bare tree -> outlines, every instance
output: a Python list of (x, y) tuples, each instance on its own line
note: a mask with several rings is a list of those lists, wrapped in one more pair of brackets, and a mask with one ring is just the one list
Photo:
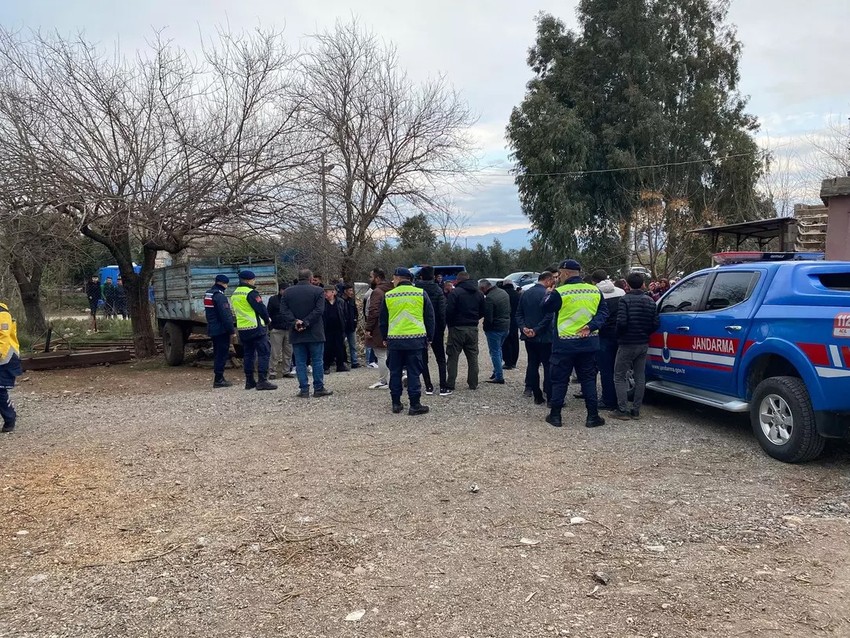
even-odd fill
[(819, 180), (842, 176), (850, 175), (850, 118), (843, 118), (837, 117), (831, 119), (824, 134), (810, 137), (810, 142), (817, 152), (812, 156), (808, 163), (808, 167), (813, 174), (813, 177)]
[[(26, 38), (6, 32), (0, 34), (0, 59), (3, 81), (0, 116), (4, 133), (11, 133), (0, 159), (21, 186), (21, 194), (31, 198), (31, 205), (48, 204), (70, 217), (84, 235), (107, 247), (119, 266), (127, 293), (138, 357), (156, 354), (148, 293), (157, 251), (180, 252), (200, 237), (231, 228), (278, 226), (298, 195), (289, 185), (302, 182), (301, 172), (307, 158), (301, 110), (291, 91), (293, 60), (279, 33), (256, 32), (239, 38), (223, 32), (206, 47), (201, 62), (156, 35), (149, 51), (133, 60), (106, 56), (82, 38), (72, 41), (35, 34)], [(141, 262), (141, 272), (134, 272), (135, 257)]]
[[(314, 36), (301, 63), (303, 79), (300, 95), (317, 139), (318, 151), (333, 168), (326, 173), (331, 236), (329, 240), (340, 245), (343, 277), (349, 280), (357, 267), (363, 248), (373, 236), (387, 235), (394, 231), (410, 207), (420, 211), (445, 208), (442, 199), (445, 181), (468, 173), (472, 159), (468, 129), (474, 121), (468, 106), (442, 77), (417, 85), (400, 69), (396, 50), (362, 29), (355, 21)], [(317, 161), (315, 175), (318, 184), (321, 170)]]

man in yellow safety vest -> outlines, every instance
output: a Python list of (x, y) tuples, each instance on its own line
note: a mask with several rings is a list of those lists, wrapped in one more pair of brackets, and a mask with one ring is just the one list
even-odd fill
[(16, 423), (16, 412), (8, 391), (15, 386), (15, 379), (22, 374), (20, 351), (15, 322), (6, 303), (0, 302), (0, 414), (3, 420), (2, 432), (6, 433), (14, 431)]
[(407, 368), (408, 386), (408, 394), (410, 401), (409, 416), (426, 414), (430, 408), (421, 404), (421, 378), (423, 365), (423, 351), (433, 340), (435, 328), (435, 317), (432, 303), (424, 290), (413, 285), (413, 274), (406, 268), (396, 268), (393, 278), (394, 288), (385, 293), (379, 321), (381, 334), (386, 335), (387, 363), (389, 370), (389, 386), (394, 414), (402, 413), (404, 407), (401, 401), (403, 389), (402, 374)]
[(576, 260), (568, 259), (559, 264), (560, 286), (551, 290), (541, 303), (543, 311), (555, 313), (555, 331), (550, 362), (551, 392), (550, 401), (550, 412), (545, 421), (555, 427), (562, 427), (562, 410), (571, 373), (575, 371), (581, 385), (587, 412), (585, 427), (598, 427), (606, 423), (599, 415), (596, 381), (596, 354), (600, 347), (598, 331), (604, 324), (608, 314), (608, 309), (598, 288), (581, 280), (581, 265)]
[[(245, 389), (274, 390), (278, 387), (267, 380), (271, 349), (267, 329), (271, 321), (261, 296), (255, 287), (255, 276), (252, 271), (244, 270), (239, 273), (240, 284), (231, 295), (231, 305), (236, 318), (236, 326), (243, 349), (243, 366), (246, 378)], [(258, 381), (254, 376), (255, 362), (258, 370)]]

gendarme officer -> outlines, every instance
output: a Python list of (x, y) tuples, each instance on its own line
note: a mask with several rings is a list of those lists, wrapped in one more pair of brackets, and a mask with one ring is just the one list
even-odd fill
[[(259, 293), (255, 287), (255, 274), (251, 271), (245, 270), (239, 273), (240, 283), (231, 296), (231, 300), (240, 341), (243, 347), (243, 364), (246, 380), (245, 389), (274, 390), (278, 387), (267, 380), (270, 357), (270, 346), (267, 329), (270, 322), (270, 317)], [(254, 377), (254, 367), (257, 363), (258, 381)]]
[(550, 362), (551, 389), (551, 410), (545, 421), (556, 427), (562, 427), (561, 411), (563, 407), (570, 375), (574, 369), (580, 383), (587, 411), (586, 427), (604, 426), (605, 420), (599, 416), (596, 383), (596, 353), (600, 348), (598, 330), (604, 324), (608, 314), (608, 309), (598, 288), (583, 281), (581, 277), (581, 266), (576, 260), (568, 259), (559, 264), (560, 286), (550, 291), (541, 303), (543, 311), (555, 313), (555, 334)]
[(434, 337), (435, 325), (435, 317), (432, 303), (423, 289), (414, 286), (412, 273), (406, 268), (396, 268), (393, 278), (394, 288), (385, 293), (379, 321), (381, 334), (386, 335), (387, 363), (389, 370), (389, 387), (391, 396), (393, 413), (401, 413), (404, 408), (401, 399), (403, 388), (402, 375), (406, 367), (408, 379), (408, 394), (410, 401), (409, 416), (426, 414), (430, 408), (421, 404), (421, 377), (423, 365), (423, 352)]
[(229, 283), (229, 278), (223, 274), (216, 275), (214, 286), (205, 293), (204, 302), (204, 307), (207, 324), (207, 332), (213, 343), (214, 361), (214, 388), (229, 387), (233, 385), (224, 378), (224, 370), (229, 357), (231, 336), (234, 332), (234, 321), (230, 303), (225, 293), (227, 287)]

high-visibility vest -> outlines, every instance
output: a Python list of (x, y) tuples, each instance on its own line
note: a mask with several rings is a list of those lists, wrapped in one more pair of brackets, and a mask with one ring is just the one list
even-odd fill
[[(557, 334), (560, 339), (573, 339), (580, 338), (577, 333), (588, 324), (595, 315), (597, 311), (602, 298), (599, 289), (595, 286), (584, 283), (563, 284), (554, 291), (561, 296), (562, 304), (557, 317)], [(596, 335), (599, 331), (594, 331), (590, 335)]]
[(425, 291), (410, 285), (402, 285), (385, 293), (385, 302), (387, 306), (389, 321), (387, 339), (405, 339), (422, 338), (427, 336), (424, 318), (424, 301)]
[(11, 314), (7, 305), (0, 303), (0, 365), (4, 365), (10, 362), (14, 355), (20, 356), (20, 348), (16, 328), (16, 324)]
[(233, 292), (231, 298), (231, 305), (236, 318), (236, 322), (237, 330), (250, 330), (259, 327), (259, 320), (255, 311), (251, 306), (246, 296), (254, 290), (254, 288), (240, 285)]

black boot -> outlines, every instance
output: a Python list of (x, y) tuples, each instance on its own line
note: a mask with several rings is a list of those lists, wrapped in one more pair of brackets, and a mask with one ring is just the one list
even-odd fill
[(413, 416), (425, 414), (429, 413), (429, 407), (422, 405), (418, 397), (415, 399), (411, 399), (411, 404), (407, 415)]
[(278, 386), (269, 382), (265, 374), (260, 374), (258, 383), (256, 385), (256, 390), (277, 390)]
[(230, 387), (233, 385), (225, 379), (223, 375), (216, 375), (214, 381), (213, 388), (223, 388)]
[(403, 412), (405, 406), (397, 399), (393, 399), (392, 410), (393, 414), (399, 414)]
[(562, 427), (561, 409), (551, 408), (550, 411), (545, 420), (548, 423), (554, 427)]
[(257, 383), (255, 379), (253, 374), (246, 374), (246, 378), (245, 389), (250, 390), (257, 388)]
[(588, 415), (585, 425), (586, 427), (590, 428), (602, 426), (606, 423), (605, 419), (601, 417), (597, 414), (598, 415)]
[(14, 431), (15, 427), (15, 422), (5, 422), (2, 428), (2, 432), (5, 433), (9, 433)]

